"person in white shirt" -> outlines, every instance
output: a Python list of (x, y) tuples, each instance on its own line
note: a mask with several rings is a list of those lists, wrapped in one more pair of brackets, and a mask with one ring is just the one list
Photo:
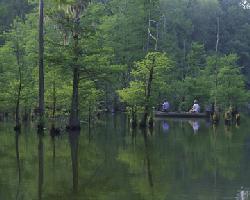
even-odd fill
[(164, 103), (162, 105), (162, 111), (164, 112), (168, 112), (170, 108), (170, 105), (168, 101), (166, 100), (164, 100)]
[(194, 100), (194, 103), (192, 109), (188, 112), (195, 113), (199, 113), (200, 111), (200, 107), (197, 100)]

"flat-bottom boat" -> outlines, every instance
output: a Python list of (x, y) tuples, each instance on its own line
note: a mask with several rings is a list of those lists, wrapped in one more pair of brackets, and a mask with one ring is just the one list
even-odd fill
[(181, 112), (169, 112), (155, 111), (155, 117), (162, 117), (183, 118), (209, 118), (209, 115), (206, 113), (197, 113)]

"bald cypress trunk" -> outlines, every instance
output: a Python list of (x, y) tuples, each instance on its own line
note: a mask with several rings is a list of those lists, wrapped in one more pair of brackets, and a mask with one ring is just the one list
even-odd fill
[(73, 28), (72, 32), (73, 42), (73, 57), (74, 55), (72, 68), (73, 70), (73, 86), (71, 104), (70, 114), (69, 123), (67, 127), (67, 129), (74, 130), (78, 130), (80, 129), (79, 110), (79, 91), (78, 93), (79, 87), (79, 80), (80, 66), (78, 62), (79, 58), (81, 55), (80, 47), (79, 45), (80, 35), (82, 31), (80, 27), (80, 22), (81, 16), (83, 12), (86, 8), (88, 6), (89, 0), (84, 0), (86, 1), (78, 1), (74, 4), (72, 4), (70, 8), (73, 14)]
[(21, 127), (20, 118), (20, 100), (22, 85), (21, 67), (20, 60), (20, 55), (19, 42), (17, 39), (16, 50), (16, 56), (18, 68), (18, 74), (19, 78), (18, 82), (19, 81), (17, 94), (16, 105), (15, 114), (16, 124), (14, 129), (18, 131), (18, 129), (19, 131)]
[(16, 118), (15, 116), (16, 120), (16, 123), (15, 130), (20, 130), (21, 126), (20, 119), (20, 104), (21, 88), (22, 83), (21, 80), (21, 68), (20, 64), (18, 65), (19, 71), (18, 69), (19, 73), (19, 82), (18, 91), (16, 105)]
[(220, 19), (221, 18), (217, 17), (217, 30), (216, 39), (217, 37), (216, 42), (216, 46), (215, 50), (216, 54), (215, 67), (215, 87), (216, 91), (215, 102), (215, 106), (217, 106), (217, 96), (218, 80), (218, 47), (220, 39), (219, 35), (220, 33)]
[[(80, 129), (79, 110), (79, 94), (78, 90), (79, 84), (79, 65), (77, 64), (79, 56), (79, 43), (78, 45), (79, 36), (77, 32), (76, 31), (73, 35), (74, 41), (74, 54), (75, 58), (74, 58), (73, 77), (73, 90), (71, 102), (71, 108), (70, 113), (69, 124), (68, 128), (72, 130), (76, 130)], [(79, 24), (76, 24), (76, 26), (77, 28)]]
[(218, 70), (219, 72), (218, 67), (218, 47), (220, 39), (219, 35), (220, 33), (220, 19), (221, 18), (217, 17), (217, 34), (216, 39), (217, 37), (216, 43), (216, 47), (215, 49), (216, 53), (215, 57), (216, 55), (215, 66), (215, 88), (216, 92), (215, 90), (214, 106), (214, 111), (212, 116), (212, 120), (214, 124), (217, 124), (219, 121), (220, 116), (218, 107), (217, 103), (218, 81)]
[(78, 67), (75, 67), (73, 71), (73, 90), (71, 103), (71, 107), (69, 123), (69, 128), (72, 129), (80, 129), (79, 111), (79, 105), (78, 94), (79, 76), (79, 71)]
[(144, 108), (144, 112), (143, 117), (140, 124), (140, 127), (146, 127), (147, 125), (148, 118), (150, 113), (150, 102), (151, 92), (153, 77), (155, 61), (155, 58), (153, 58), (153, 62), (149, 72), (149, 76), (148, 80), (147, 85), (146, 100)]
[(44, 0), (40, 0), (39, 5), (39, 120), (38, 129), (43, 129), (44, 125), (44, 34), (43, 36), (44, 28)]

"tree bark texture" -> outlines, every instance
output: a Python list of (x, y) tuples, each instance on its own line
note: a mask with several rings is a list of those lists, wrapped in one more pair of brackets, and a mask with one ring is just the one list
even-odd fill
[(22, 85), (21, 67), (20, 62), (20, 53), (19, 44), (17, 40), (17, 43), (16, 56), (18, 68), (19, 82), (17, 97), (16, 102), (16, 111), (15, 115), (16, 113), (15, 119), (16, 117), (16, 123), (15, 130), (20, 130), (21, 126), (20, 121), (20, 100)]
[(151, 92), (153, 77), (155, 61), (155, 58), (153, 58), (152, 66), (150, 68), (149, 77), (147, 86), (146, 99), (144, 110), (144, 114), (142, 120), (140, 124), (141, 127), (145, 127), (147, 126), (147, 122), (150, 111), (150, 102)]
[(71, 105), (70, 117), (69, 121), (69, 125), (70, 129), (78, 129), (80, 128), (79, 111), (79, 107), (78, 93), (79, 81), (79, 68), (77, 67), (76, 66), (73, 70), (73, 89)]
[(41, 128), (45, 127), (44, 126), (44, 88), (44, 33), (43, 35), (44, 29), (44, 0), (40, 0), (39, 5), (39, 114), (40, 120), (38, 126)]
[(77, 62), (79, 57), (79, 36), (78, 32), (79, 24), (79, 19), (77, 14), (76, 17), (77, 15), (75, 22), (75, 32), (73, 33), (74, 45), (73, 51), (74, 55), (73, 77), (73, 90), (71, 102), (71, 107), (69, 123), (69, 129), (74, 130), (80, 129), (79, 110), (79, 87), (79, 66)]

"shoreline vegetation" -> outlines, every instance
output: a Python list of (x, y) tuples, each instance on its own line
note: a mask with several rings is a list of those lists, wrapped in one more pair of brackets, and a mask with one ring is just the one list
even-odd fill
[(52, 120), (51, 130), (57, 131), (56, 122), (58, 117), (68, 118), (65, 124), (68, 130), (80, 130), (81, 121), (90, 122), (99, 118), (102, 112), (110, 112), (123, 111), (130, 113), (132, 127), (153, 127), (154, 121), (153, 107), (159, 108), (165, 98), (169, 101), (172, 111), (185, 112), (189, 110), (194, 99), (197, 99), (203, 111), (210, 105), (214, 105), (214, 113), (211, 118), (214, 123), (218, 122), (220, 116), (227, 121), (235, 119), (233, 110), (239, 111), (249, 109), (250, 95), (249, 89), (250, 83), (250, 27), (249, 23), (250, 15), (250, 2), (230, 0), (225, 1), (185, 0), (176, 1), (168, 0), (152, 0), (148, 2), (141, 0), (120, 1), (116, 0), (95, 1), (81, 0), (55, 0), (51, 1), (43, 0), (29, 2), (25, 0), (19, 2), (3, 0), (0, 9), (0, 121), (7, 117), (15, 119), (15, 130), (19, 130), (23, 122), (38, 119), (37, 128), (43, 130), (45, 121)]

